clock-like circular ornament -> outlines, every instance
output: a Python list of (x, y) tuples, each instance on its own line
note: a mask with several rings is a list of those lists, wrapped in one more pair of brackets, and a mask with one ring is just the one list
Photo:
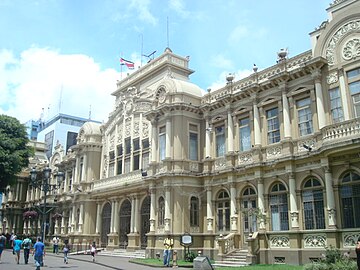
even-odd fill
[(166, 90), (164, 89), (162, 89), (159, 91), (158, 98), (159, 103), (161, 103), (165, 102), (166, 96)]

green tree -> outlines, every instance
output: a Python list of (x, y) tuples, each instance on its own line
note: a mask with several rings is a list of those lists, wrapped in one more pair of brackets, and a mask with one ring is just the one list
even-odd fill
[(33, 150), (28, 144), (29, 140), (26, 131), (26, 127), (19, 122), (16, 118), (5, 115), (0, 115), (0, 192), (4, 190), (8, 185), (14, 184), (16, 179), (16, 175), (21, 172), (22, 169), (28, 166), (29, 162), (29, 157), (33, 155)]

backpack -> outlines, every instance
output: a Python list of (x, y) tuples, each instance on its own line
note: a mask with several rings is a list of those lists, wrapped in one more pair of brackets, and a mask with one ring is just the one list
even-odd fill
[(24, 248), (29, 248), (30, 244), (30, 240), (24, 240), (24, 244), (23, 242)]

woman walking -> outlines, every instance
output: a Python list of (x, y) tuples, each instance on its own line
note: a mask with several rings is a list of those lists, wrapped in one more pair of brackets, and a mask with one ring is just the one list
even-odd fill
[(68, 264), (68, 255), (70, 248), (67, 238), (64, 242), (63, 255), (64, 253), (64, 263)]
[(95, 240), (90, 247), (90, 252), (92, 257), (92, 261), (95, 262), (95, 255), (97, 251), (96, 248)]

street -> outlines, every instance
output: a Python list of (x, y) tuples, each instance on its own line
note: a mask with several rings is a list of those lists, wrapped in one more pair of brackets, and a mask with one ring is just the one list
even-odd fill
[[(51, 253), (46, 255), (44, 259), (45, 266), (40, 269), (56, 269), (97, 270), (107, 270), (111, 269), (120, 270), (139, 270), (162, 269), (161, 267), (157, 268), (130, 263), (128, 258), (114, 257), (97, 255), (95, 263), (91, 261), (91, 255), (69, 255), (69, 264), (64, 264), (62, 254), (56, 255)], [(23, 249), (21, 252), (20, 263), (16, 264), (14, 256), (9, 248), (3, 251), (1, 259), (0, 270), (18, 270), (35, 269), (34, 260), (32, 255), (30, 255), (29, 264), (25, 265), (23, 255)]]

